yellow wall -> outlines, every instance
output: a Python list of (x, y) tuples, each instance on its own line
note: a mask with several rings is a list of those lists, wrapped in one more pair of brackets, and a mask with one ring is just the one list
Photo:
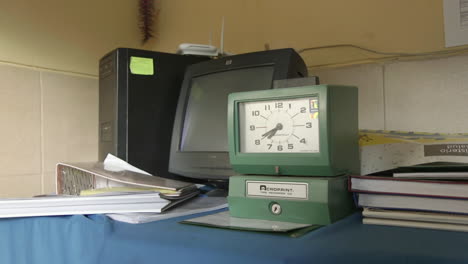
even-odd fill
[(11, 1), (3, 0), (0, 3), (0, 61), (66, 71), (97, 75), (98, 59), (107, 52), (119, 46), (132, 47), (138, 47), (140, 42), (139, 32), (136, 26), (137, 16), (137, 8), (136, 1), (110, 0), (83, 0), (77, 1), (43, 0), (38, 1), (18, 0)]
[[(225, 16), (225, 49), (230, 52), (239, 53), (264, 49), (266, 43), (271, 49), (289, 47), (299, 49), (339, 44), (353, 44), (377, 50), (397, 52), (420, 52), (444, 49), (443, 15), (442, 0), (341, 0), (337, 1), (323, 0), (223, 0), (185, 1), (161, 0), (160, 40), (157, 47), (162, 50), (169, 50), (178, 43), (190, 41), (207, 44), (209, 32), (213, 31), (215, 44), (219, 44), (219, 36), (221, 17)], [(322, 49), (318, 51), (309, 51), (302, 54), (309, 66), (363, 59), (376, 56), (353, 48), (341, 48), (339, 49)]]
[[(214, 45), (219, 45), (221, 18), (225, 16), (225, 50), (234, 53), (263, 50), (267, 44), (271, 49), (290, 47), (297, 49), (347, 43), (363, 46), (377, 50), (397, 52), (418, 52), (444, 49), (444, 41), (442, 0), (341, 0), (335, 1), (323, 0), (160, 0), (156, 3), (161, 12), (156, 26), (158, 38), (144, 46), (140, 46), (140, 36), (137, 26), (137, 0), (89, 0), (71, 1), (49, 0), (36, 1), (17, 0), (0, 2), (0, 61), (16, 63), (88, 74), (97, 75), (97, 61), (105, 53), (117, 47), (129, 47), (174, 52), (179, 44), (185, 42), (207, 44), (211, 32)], [(350, 48), (340, 48), (303, 52), (303, 56), (309, 66), (338, 63), (364, 59), (376, 55)]]

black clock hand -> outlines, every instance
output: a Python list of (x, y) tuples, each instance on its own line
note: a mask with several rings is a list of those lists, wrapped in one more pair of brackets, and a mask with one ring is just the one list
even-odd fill
[(263, 134), (262, 135), (262, 139), (263, 139), (268, 136), (272, 133), (273, 133), (273, 131), (277, 132), (275, 130), (277, 129), (275, 128), (272, 129)]
[(268, 131), (262, 135), (262, 139), (266, 137), (269, 139), (270, 139), (275, 135), (278, 130), (282, 130), (283, 126), (281, 123), (279, 123), (275, 126), (276, 127)]
[(283, 126), (281, 123), (278, 123), (274, 129), (274, 131), (271, 131), (273, 132), (269, 134), (267, 138), (270, 139), (275, 135), (278, 130), (282, 130)]
[(273, 132), (269, 134), (267, 138), (270, 139), (276, 134), (277, 130), (273, 130), (275, 131), (271, 131)]

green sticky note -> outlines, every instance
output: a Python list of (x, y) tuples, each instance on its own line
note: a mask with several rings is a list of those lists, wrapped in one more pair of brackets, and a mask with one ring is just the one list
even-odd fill
[(132, 74), (143, 75), (154, 75), (153, 59), (152, 58), (134, 57), (132, 56), (130, 60), (130, 70)]

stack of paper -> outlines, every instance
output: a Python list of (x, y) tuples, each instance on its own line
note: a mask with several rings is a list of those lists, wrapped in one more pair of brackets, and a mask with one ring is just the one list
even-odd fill
[(137, 213), (139, 212), (131, 213), (117, 213), (108, 214), (106, 215), (115, 220), (134, 224), (150, 222), (171, 218), (200, 213), (213, 211), (229, 207), (228, 206), (226, 197), (197, 197), (188, 202), (181, 205), (173, 209), (159, 213)]
[(163, 211), (168, 208), (171, 204), (168, 200), (161, 198), (158, 193), (153, 193), (129, 194), (109, 195), (80, 197), (81, 196), (49, 196), (24, 199), (6, 199), (0, 200), (0, 218), (15, 217), (45, 216), (60, 215), (87, 214), (125, 213), (132, 212), (149, 212), (158, 213)]
[(57, 164), (57, 195), (43, 196), (26, 199), (6, 199), (0, 200), (0, 218), (83, 214), (116, 214), (139, 213), (160, 213), (180, 203), (197, 196), (199, 192), (195, 184), (152, 176), (111, 155), (104, 162), (80, 163), (69, 164), (63, 163)]

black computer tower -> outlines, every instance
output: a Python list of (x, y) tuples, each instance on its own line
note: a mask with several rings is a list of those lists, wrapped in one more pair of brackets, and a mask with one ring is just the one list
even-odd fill
[(103, 161), (109, 152), (110, 153), (151, 174), (168, 178), (172, 177), (168, 170), (169, 155), (174, 117), (181, 85), (186, 67), (191, 64), (199, 62), (208, 58), (125, 48), (118, 48), (102, 57), (99, 63), (99, 160)]

